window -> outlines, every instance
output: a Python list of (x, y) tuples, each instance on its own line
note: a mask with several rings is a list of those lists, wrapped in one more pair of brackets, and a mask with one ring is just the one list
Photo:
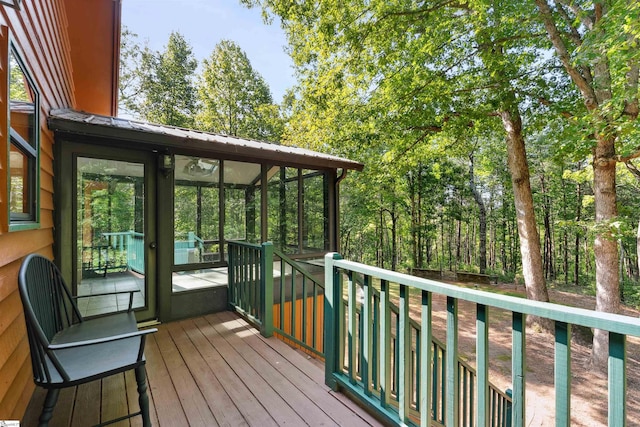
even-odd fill
[(39, 146), (39, 129), (38, 124), (39, 96), (34, 83), (24, 63), (18, 54), (15, 46), (11, 45), (9, 56), (9, 179), (9, 215), (12, 228), (20, 228), (21, 225), (38, 222), (38, 178), (39, 164), (38, 160)]

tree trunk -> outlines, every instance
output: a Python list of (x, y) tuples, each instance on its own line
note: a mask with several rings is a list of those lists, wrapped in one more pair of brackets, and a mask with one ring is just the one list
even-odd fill
[[(511, 175), (514, 197), (518, 232), (520, 240), (520, 250), (522, 258), (522, 267), (527, 297), (532, 300), (549, 302), (549, 298), (544, 278), (541, 258), (540, 241), (536, 223), (532, 194), (530, 184), (530, 178), (524, 139), (522, 133), (522, 125), (521, 118), (518, 112), (502, 111), (500, 115), (507, 134), (508, 167)], [(550, 325), (542, 325), (546, 327)]]
[[(596, 265), (596, 311), (612, 313), (618, 313), (620, 305), (620, 297), (618, 259), (618, 246), (610, 231), (610, 222), (617, 217), (616, 194), (616, 170), (614, 138), (598, 135), (593, 164), (594, 172), (594, 193), (596, 228), (597, 232), (594, 244), (594, 250)], [(606, 369), (608, 357), (608, 333), (603, 330), (595, 330), (593, 344), (591, 361), (593, 366), (601, 370)]]
[[(549, 37), (568, 75), (579, 90), (595, 129), (593, 134), (596, 144), (593, 155), (595, 212), (596, 220), (596, 237), (594, 243), (594, 250), (596, 266), (596, 311), (618, 313), (620, 303), (617, 243), (610, 232), (610, 222), (617, 217), (616, 194), (616, 170), (615, 143), (617, 136), (616, 126), (613, 122), (616, 113), (610, 107), (614, 87), (609, 66), (609, 53), (603, 45), (596, 43), (593, 50), (585, 50), (592, 55), (591, 69), (575, 67), (569, 50), (555, 22), (551, 7), (548, 0), (535, 0)], [(601, 330), (595, 330), (591, 359), (592, 367), (603, 371), (607, 369), (608, 349), (608, 333)], [(636, 71), (627, 74), (627, 89), (632, 96), (622, 112), (635, 119), (638, 115), (637, 102), (637, 63), (632, 61), (631, 68)], [(601, 19), (608, 14), (609, 2), (594, 2), (593, 28), (588, 29), (593, 40), (599, 40), (607, 29), (607, 25), (598, 25)]]
[(580, 285), (579, 277), (580, 275), (580, 236), (579, 222), (581, 219), (582, 193), (581, 189), (581, 185), (579, 182), (576, 186), (577, 197), (576, 210), (576, 226), (574, 264), (574, 275), (575, 285), (578, 286)]
[(549, 196), (547, 191), (545, 178), (543, 174), (540, 178), (541, 182), (541, 189), (543, 200), (543, 212), (544, 234), (543, 261), (543, 270), (545, 279), (549, 280), (553, 279), (554, 259), (552, 240), (550, 209), (551, 211)]
[(486, 247), (487, 243), (487, 231), (486, 208), (481, 195), (476, 186), (474, 176), (474, 159), (472, 154), (470, 157), (470, 168), (469, 179), (471, 192), (479, 210), (479, 263), (480, 273), (484, 274), (487, 267), (487, 251)]
[(638, 272), (640, 275), (640, 220), (638, 224), (637, 237), (636, 244), (637, 258), (638, 268)]

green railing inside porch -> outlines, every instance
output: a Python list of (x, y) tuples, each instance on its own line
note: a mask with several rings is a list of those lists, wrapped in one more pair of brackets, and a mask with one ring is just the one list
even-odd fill
[[(260, 246), (243, 242), (229, 242), (229, 302), (231, 307), (259, 327), (263, 335), (270, 336), (275, 333), (311, 352), (325, 358), (325, 346), (335, 350), (336, 344), (325, 341), (326, 325), (325, 308), (329, 302), (324, 301), (325, 285), (306, 271), (304, 267), (273, 248), (272, 243), (265, 243)], [(402, 353), (395, 331), (400, 329), (400, 307), (388, 301), (383, 307), (384, 295), (369, 285), (370, 295), (359, 303), (344, 294), (340, 301), (340, 325), (338, 337), (342, 359), (332, 359), (333, 367), (337, 367), (339, 373), (352, 379), (348, 384), (370, 384), (365, 395), (378, 400), (385, 395), (385, 410), (397, 414), (402, 401), (400, 391), (405, 384), (410, 391), (410, 419), (420, 420), (419, 407), (421, 392), (418, 379), (422, 378), (421, 359), (421, 323), (408, 319), (410, 332), (414, 338), (408, 354)], [(448, 355), (443, 343), (431, 336), (431, 394), (431, 425), (445, 425)], [(477, 373), (471, 366), (460, 359), (455, 351), (457, 363), (457, 392), (461, 425), (475, 425), (477, 400), (475, 389)], [(489, 383), (487, 398), (490, 422), (489, 426), (511, 426), (511, 398)], [(348, 323), (354, 332), (345, 339), (345, 327)], [(368, 310), (364, 309), (364, 300), (370, 301)], [(384, 336), (383, 322), (389, 329)], [(356, 307), (352, 312), (347, 307)], [(274, 264), (274, 256), (279, 259)]]
[[(555, 320), (555, 422), (557, 426), (569, 426), (571, 422), (571, 350), (570, 341), (572, 324), (609, 331), (608, 406), (608, 426), (626, 426), (626, 336), (640, 336), (640, 319), (545, 303), (455, 286), (394, 272), (340, 259), (338, 253), (325, 256), (325, 326), (326, 383), (335, 388), (342, 387), (392, 423), (428, 425), (434, 414), (444, 410), (444, 426), (473, 425), (494, 425), (491, 387), (488, 379), (489, 365), (489, 314), (494, 308), (512, 312), (512, 426), (524, 426), (526, 421), (525, 406), (526, 384), (525, 354), (526, 342), (525, 323), (527, 315)], [(461, 374), (458, 360), (458, 301), (467, 301), (476, 305), (476, 342), (475, 419), (470, 422), (467, 417), (469, 407), (461, 397)], [(440, 356), (432, 345), (432, 299), (434, 295), (446, 296), (447, 305), (446, 356)], [(434, 376), (418, 372), (414, 378), (412, 365), (429, 366), (444, 360), (444, 387), (443, 408), (434, 406)], [(380, 319), (379, 332), (370, 327), (359, 330), (356, 310), (347, 310), (357, 305), (357, 284), (362, 282), (364, 294), (362, 310), (363, 324), (369, 326), (377, 315)], [(420, 333), (416, 335), (416, 326), (409, 314), (409, 295), (416, 292), (420, 295)], [(390, 302), (390, 294), (397, 285), (399, 289), (399, 317), (394, 334), (391, 320), (394, 310)], [(376, 375), (380, 379), (379, 394), (373, 389), (371, 377)], [(380, 283), (380, 302), (375, 304), (374, 286)], [(393, 390), (393, 370), (399, 370), (397, 390)], [(359, 361), (362, 366), (360, 378), (354, 368)], [(397, 366), (389, 359), (395, 351)], [(347, 309), (342, 301), (346, 293), (348, 300)], [(346, 358), (349, 368), (345, 371), (343, 362)], [(392, 404), (396, 394), (398, 407)], [(398, 337), (394, 346), (393, 335)]]
[[(101, 233), (100, 236), (106, 240), (106, 244), (97, 248), (100, 250), (97, 269), (103, 269), (106, 276), (108, 269), (125, 270), (132, 270), (144, 275), (144, 234), (132, 231), (126, 231), (124, 232), (109, 232)], [(90, 247), (92, 251), (96, 247)]]
[[(85, 263), (83, 269), (98, 274), (105, 275), (110, 272), (131, 270), (141, 274), (145, 273), (145, 256), (144, 234), (132, 231), (124, 231), (122, 232), (108, 232), (100, 233), (100, 238), (104, 244), (83, 247), (83, 252), (90, 261)], [(185, 240), (175, 240), (174, 245), (174, 258), (175, 264), (201, 263), (204, 257), (205, 241), (192, 232), (188, 232)]]

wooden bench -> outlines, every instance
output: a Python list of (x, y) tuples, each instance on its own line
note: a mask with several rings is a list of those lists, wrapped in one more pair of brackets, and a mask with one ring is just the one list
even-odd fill
[(456, 272), (456, 280), (463, 282), (466, 282), (482, 284), (497, 284), (497, 276), (495, 275), (482, 274), (478, 273), (464, 272)]
[(417, 268), (413, 268), (411, 271), (412, 275), (422, 278), (440, 280), (443, 276), (443, 272), (440, 270), (431, 269)]

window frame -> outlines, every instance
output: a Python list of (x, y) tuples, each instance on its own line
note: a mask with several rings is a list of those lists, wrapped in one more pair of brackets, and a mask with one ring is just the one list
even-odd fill
[[(40, 119), (40, 93), (31, 72), (14, 40), (10, 37), (7, 52), (7, 87), (6, 98), (8, 102), (7, 109), (7, 136), (6, 143), (8, 168), (7, 169), (7, 200), (11, 193), (11, 171), (10, 155), (12, 144), (27, 158), (27, 178), (28, 190), (23, 192), (28, 198), (27, 202), (29, 207), (28, 212), (24, 213), (11, 212), (10, 202), (6, 206), (9, 225), (9, 231), (16, 231), (39, 228), (40, 224), (40, 151), (41, 138)], [(11, 56), (12, 55), (20, 69), (27, 85), (32, 93), (33, 101), (33, 129), (30, 130), (32, 141), (25, 140), (11, 125), (11, 94), (11, 72), (10, 68)]]

